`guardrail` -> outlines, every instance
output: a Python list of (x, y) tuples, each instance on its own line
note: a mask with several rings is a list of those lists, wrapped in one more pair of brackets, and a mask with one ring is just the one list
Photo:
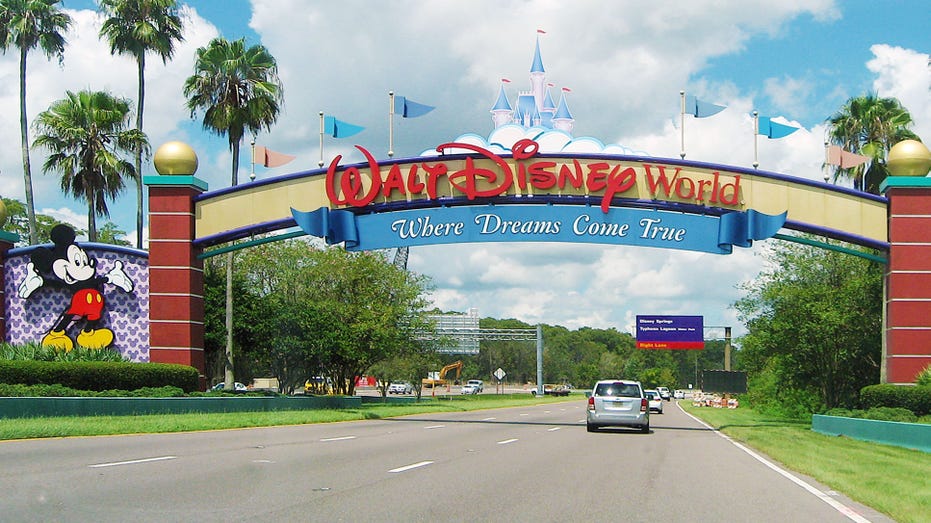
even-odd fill
[(842, 435), (855, 439), (920, 450), (931, 453), (931, 424), (906, 423), (820, 415), (813, 415), (812, 422), (812, 430), (819, 433), (834, 436)]
[(244, 396), (240, 397), (147, 398), (92, 398), (70, 397), (10, 397), (0, 398), (0, 419), (5, 418), (72, 416), (135, 415), (158, 414), (209, 413), (333, 409), (356, 408), (363, 404), (362, 398), (358, 396)]

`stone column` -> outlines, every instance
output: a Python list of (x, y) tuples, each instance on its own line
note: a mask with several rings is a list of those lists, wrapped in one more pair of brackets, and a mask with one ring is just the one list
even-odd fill
[(150, 362), (186, 364), (195, 367), (200, 372), (202, 388), (205, 383), (204, 326), (204, 292), (203, 261), (198, 258), (199, 250), (194, 248), (195, 228), (194, 197), (207, 190), (207, 183), (193, 176), (198, 162), (190, 148), (177, 142), (170, 142), (159, 148), (155, 156), (155, 166), (161, 175), (144, 177), (144, 183), (148, 186), (149, 216)]
[(885, 383), (914, 383), (918, 374), (931, 364), (931, 178), (925, 177), (931, 165), (931, 154), (922, 143), (911, 140), (907, 140), (895, 145), (890, 152), (887, 164), (892, 175), (883, 182), (881, 189), (889, 200), (888, 232), (890, 247), (885, 283), (885, 317), (882, 371), (881, 381)]

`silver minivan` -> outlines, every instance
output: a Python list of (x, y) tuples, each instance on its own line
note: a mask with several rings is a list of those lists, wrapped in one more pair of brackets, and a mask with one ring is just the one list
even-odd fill
[(640, 382), (627, 380), (601, 380), (596, 383), (588, 400), (587, 419), (587, 430), (591, 433), (604, 426), (619, 426), (639, 428), (643, 433), (649, 433), (649, 402), (645, 396)]

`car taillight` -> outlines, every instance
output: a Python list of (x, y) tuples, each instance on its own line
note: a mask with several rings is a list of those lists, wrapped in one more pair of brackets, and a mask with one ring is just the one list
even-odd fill
[(595, 409), (595, 402), (594, 397), (589, 397), (588, 400), (588, 410), (590, 410), (594, 411)]
[(648, 399), (644, 398), (641, 401), (641, 412), (647, 412), (649, 408), (649, 403)]

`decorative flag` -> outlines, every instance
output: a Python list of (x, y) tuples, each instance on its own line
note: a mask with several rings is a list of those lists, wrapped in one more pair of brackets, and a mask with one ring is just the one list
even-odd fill
[(758, 116), (758, 134), (766, 136), (771, 139), (775, 139), (782, 138), (791, 134), (800, 128), (772, 122), (770, 117)]
[(268, 168), (275, 168), (286, 164), (295, 159), (295, 156), (290, 155), (273, 151), (263, 146), (255, 146), (255, 152), (254, 163), (263, 165)]
[(331, 116), (325, 116), (324, 121), (324, 133), (336, 138), (343, 138), (352, 136), (360, 132), (366, 128), (338, 120)]
[(847, 169), (859, 166), (865, 163), (871, 159), (870, 157), (857, 154), (846, 151), (837, 145), (832, 145), (827, 148), (826, 163), (832, 165), (836, 165), (843, 169)]
[(545, 31), (541, 29), (537, 29), (537, 33), (540, 34), (546, 34), (546, 31)]
[(400, 115), (405, 118), (413, 118), (425, 115), (434, 109), (435, 107), (422, 104), (412, 101), (402, 96), (394, 96), (394, 107), (395, 113)]
[(512, 81), (507, 78), (503, 78), (502, 77), (501, 82), (506, 83), (512, 83), (510, 82)]
[(560, 89), (564, 92), (571, 92), (571, 89), (567, 87), (563, 87)]
[(690, 114), (698, 118), (702, 118), (712, 116), (720, 112), (726, 108), (726, 106), (722, 106), (702, 101), (691, 95), (687, 95), (685, 102), (685, 113)]

